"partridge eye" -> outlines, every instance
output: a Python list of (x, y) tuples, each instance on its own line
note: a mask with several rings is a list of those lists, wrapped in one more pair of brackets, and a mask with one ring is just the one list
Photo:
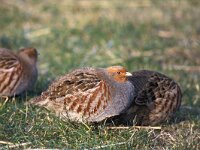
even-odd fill
[(117, 72), (117, 74), (120, 74), (120, 72)]

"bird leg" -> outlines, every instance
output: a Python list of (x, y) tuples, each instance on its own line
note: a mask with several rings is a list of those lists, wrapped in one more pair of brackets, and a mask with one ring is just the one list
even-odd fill
[(2, 106), (4, 106), (7, 102), (9, 99), (9, 97), (7, 96), (0, 96), (1, 99), (5, 99), (5, 101), (4, 101)]

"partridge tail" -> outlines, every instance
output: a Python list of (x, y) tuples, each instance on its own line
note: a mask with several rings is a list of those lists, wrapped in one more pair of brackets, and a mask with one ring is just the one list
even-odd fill
[(46, 100), (43, 100), (41, 96), (36, 96), (38, 97), (35, 97), (26, 102), (26, 105), (32, 105), (43, 106), (48, 102), (47, 98)]

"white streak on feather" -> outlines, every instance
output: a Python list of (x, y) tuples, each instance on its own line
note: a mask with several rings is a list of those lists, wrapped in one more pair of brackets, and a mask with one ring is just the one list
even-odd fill
[[(3, 93), (9, 93), (9, 87), (8, 83), (11, 77), (12, 73), (10, 71), (8, 74), (7, 72), (4, 76), (6, 75), (6, 77), (4, 81), (2, 81), (2, 83), (0, 87), (0, 91)], [(3, 88), (4, 86), (4, 90)]]
[(16, 68), (14, 67), (8, 69), (0, 68), (0, 72), (14, 72), (12, 71)]
[[(92, 112), (94, 111), (95, 107), (97, 107), (98, 103), (99, 102), (102, 95), (104, 95), (103, 91), (98, 91), (98, 93), (95, 99), (93, 99), (90, 106), (89, 111)], [(100, 108), (101, 107), (97, 108), (100, 109)], [(99, 89), (98, 88), (98, 90), (99, 90)], [(97, 111), (98, 113), (98, 110)]]

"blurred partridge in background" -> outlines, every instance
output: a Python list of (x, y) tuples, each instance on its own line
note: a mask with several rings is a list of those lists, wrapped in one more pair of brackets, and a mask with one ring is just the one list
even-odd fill
[(164, 75), (160, 73), (152, 71), (144, 70), (139, 71), (133, 72), (131, 77), (129, 77), (129, 81), (134, 85), (135, 89), (135, 96), (132, 104), (130, 108), (122, 115), (117, 119), (121, 120), (125, 123), (141, 125), (156, 125), (165, 121), (169, 120), (175, 112), (180, 106), (181, 102), (181, 90), (179, 86), (176, 82)]
[(103, 68), (85, 68), (77, 69), (63, 76), (56, 80), (50, 85), (48, 89), (39, 96), (30, 100), (28, 103), (44, 107), (60, 116), (64, 119), (81, 122), (98, 122), (110, 117), (118, 115), (124, 112), (130, 105), (133, 99), (134, 93), (134, 86), (127, 80), (127, 76), (131, 74), (126, 71), (126, 69), (120, 66), (114, 66), (105, 69)]
[(36, 66), (37, 58), (37, 53), (36, 49), (32, 48), (26, 48), (22, 49), (17, 53), (16, 54), (7, 49), (4, 48), (0, 48), (0, 96), (12, 96), (17, 95), (21, 93), (26, 90), (28, 90), (32, 88), (37, 79), (37, 70)]

